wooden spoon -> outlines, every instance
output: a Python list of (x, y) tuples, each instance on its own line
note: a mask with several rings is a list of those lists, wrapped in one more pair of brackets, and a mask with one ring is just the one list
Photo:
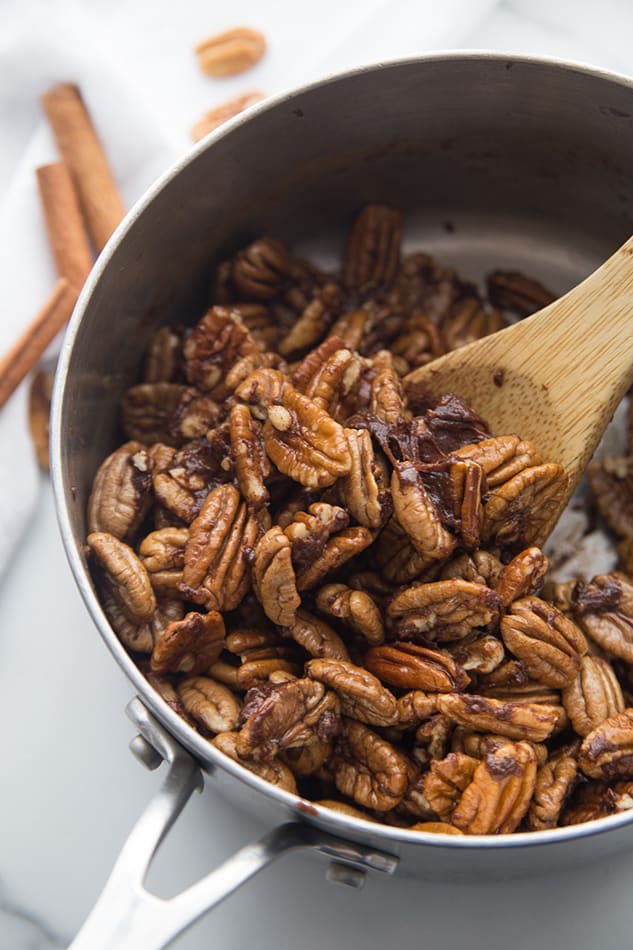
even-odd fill
[(569, 477), (568, 487), (540, 535), (542, 541), (551, 532), (578, 482), (616, 408), (633, 381), (633, 236), (589, 277), (558, 300), (520, 322), (449, 353), (410, 373), (405, 380), (422, 384), (436, 395), (451, 392), (461, 397), (486, 420), (495, 436), (515, 433), (534, 443), (543, 461), (562, 463)]

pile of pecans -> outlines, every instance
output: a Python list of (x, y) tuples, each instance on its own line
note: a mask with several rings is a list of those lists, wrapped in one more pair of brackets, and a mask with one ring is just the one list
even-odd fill
[(419, 830), (452, 834), (490, 834), (540, 830), (589, 820), (633, 806), (633, 578), (633, 478), (630, 458), (594, 463), (590, 477), (602, 513), (622, 537), (622, 571), (562, 584), (547, 583), (548, 560), (539, 547), (549, 508), (566, 488), (566, 473), (516, 434), (496, 434), (453, 394), (434, 398), (406, 375), (445, 351), (500, 328), (509, 317), (528, 314), (553, 299), (546, 289), (517, 273), (494, 272), (487, 281), (488, 298), (422, 253), (401, 259), (401, 214), (377, 204), (364, 208), (351, 229), (340, 276), (327, 275), (270, 238), (259, 239), (216, 269), (211, 308), (194, 327), (164, 326), (151, 341), (142, 382), (125, 393), (120, 422), (127, 441), (104, 461), (95, 478), (88, 514), (90, 555), (104, 610), (117, 634), (165, 701), (224, 754), (275, 785), (351, 816)]

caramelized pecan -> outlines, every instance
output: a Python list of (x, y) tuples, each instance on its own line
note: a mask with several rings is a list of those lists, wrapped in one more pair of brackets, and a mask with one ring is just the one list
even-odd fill
[(433, 692), (463, 691), (470, 683), (470, 679), (461, 666), (449, 656), (441, 652), (406, 643), (395, 643), (372, 648), (365, 654), (364, 661), (366, 667), (381, 680), (399, 688), (423, 690)]
[(391, 282), (395, 277), (399, 264), (402, 221), (400, 212), (384, 205), (367, 205), (356, 218), (348, 239), (343, 267), (343, 281), (348, 290), (361, 290), (371, 285), (375, 286)]
[(247, 407), (239, 404), (232, 407), (230, 415), (230, 427), (231, 449), (235, 466), (236, 479), (241, 494), (251, 508), (256, 510), (266, 505), (270, 497), (265, 482), (271, 472), (270, 464), (266, 456), (261, 424), (254, 419)]
[(562, 466), (555, 463), (527, 467), (492, 491), (484, 507), (484, 519), (482, 531), (482, 539), (489, 544), (492, 540), (499, 545), (525, 546), (542, 543), (549, 532), (551, 515), (556, 512), (566, 491), (568, 478)]
[(177, 687), (178, 696), (182, 705), (191, 718), (202, 725), (208, 732), (219, 733), (230, 731), (236, 728), (239, 716), (240, 708), (239, 702), (233, 693), (225, 686), (208, 677), (202, 676), (195, 676), (181, 681)]
[(264, 780), (277, 787), (292, 794), (297, 794), (297, 788), (295, 778), (289, 767), (278, 759), (271, 761), (263, 761), (256, 759), (245, 759), (239, 755), (237, 747), (239, 734), (234, 732), (219, 733), (212, 741), (212, 744), (227, 756)]
[(575, 679), (562, 690), (562, 701), (575, 731), (579, 736), (585, 736), (605, 720), (616, 715), (624, 710), (625, 704), (620, 685), (611, 665), (603, 659), (597, 656), (585, 655), (580, 659), (580, 668)]
[(478, 764), (451, 817), (451, 823), (467, 834), (508, 834), (516, 829), (527, 812), (536, 784), (537, 763), (535, 751), (528, 742), (506, 743), (490, 754)]
[(150, 533), (142, 541), (139, 547), (139, 556), (149, 575), (154, 590), (158, 596), (181, 597), (180, 589), (183, 582), (184, 552), (189, 533), (187, 528), (167, 527)]
[(559, 689), (569, 685), (575, 678), (580, 667), (580, 657), (587, 651), (587, 643), (580, 629), (552, 605), (536, 597), (526, 597), (512, 603), (509, 613), (501, 619), (501, 631), (504, 642), (512, 654), (522, 661), (531, 677), (538, 682)]
[(87, 536), (87, 542), (93, 555), (103, 572), (104, 582), (112, 596), (121, 606), (130, 619), (142, 623), (151, 620), (157, 605), (155, 596), (148, 573), (140, 560), (130, 547), (112, 535), (105, 532), (93, 532)]
[(363, 724), (350, 719), (344, 721), (343, 733), (337, 742), (331, 765), (336, 787), (341, 794), (351, 798), (362, 807), (385, 812), (390, 811), (398, 805), (406, 792), (408, 781), (408, 764), (406, 758), (389, 743)]
[(388, 607), (389, 617), (404, 618), (398, 629), (407, 640), (419, 636), (440, 642), (464, 638), (476, 627), (493, 627), (498, 623), (502, 606), (500, 596), (483, 585), (457, 579), (443, 581), (415, 584), (393, 597)]
[(152, 459), (141, 442), (129, 441), (106, 458), (97, 471), (88, 504), (88, 528), (90, 532), (105, 532), (122, 540), (132, 540), (151, 507), (152, 474)]
[(549, 565), (548, 559), (538, 547), (529, 547), (518, 554), (501, 570), (494, 586), (495, 590), (503, 600), (504, 606), (508, 607), (514, 600), (538, 593), (541, 587)]
[(538, 769), (533, 797), (526, 819), (527, 825), (530, 830), (537, 831), (553, 828), (557, 825), (560, 813), (575, 784), (578, 770), (576, 759), (572, 755), (556, 755)]
[(255, 556), (253, 568), (253, 584), (255, 592), (268, 618), (280, 626), (293, 627), (296, 611), (301, 602), (297, 589), (295, 572), (292, 564), (291, 543), (279, 526), (273, 526), (260, 538), (255, 549)]
[(472, 694), (454, 694), (442, 694), (437, 697), (437, 709), (452, 720), (465, 727), (476, 731), (497, 733), (511, 739), (524, 739), (539, 743), (549, 737), (555, 728), (558, 718), (556, 708), (545, 704), (508, 702)]
[(302, 609), (298, 609), (293, 622), (288, 628), (289, 635), (313, 657), (349, 660), (349, 655), (345, 644), (335, 631), (321, 619)]
[(340, 700), (342, 713), (361, 722), (378, 726), (390, 726), (398, 720), (396, 699), (391, 692), (383, 687), (379, 680), (368, 671), (345, 660), (323, 658), (310, 660), (305, 667), (306, 674), (312, 679), (319, 681), (334, 690)]
[(462, 794), (471, 781), (474, 773), (479, 764), (478, 760), (467, 755), (459, 753), (449, 753), (445, 758), (431, 762), (429, 770), (423, 778), (421, 783), (423, 794), (432, 812), (444, 821), (449, 822), (454, 809), (459, 801)]
[(218, 659), (224, 644), (225, 629), (222, 617), (217, 611), (211, 611), (205, 615), (195, 612), (188, 613), (183, 618), (170, 623), (155, 643), (151, 658), (151, 671), (156, 674), (175, 673), (184, 673), (196, 675), (205, 671)]
[(352, 589), (343, 584), (329, 584), (319, 590), (315, 600), (317, 608), (322, 612), (330, 615), (340, 620), (352, 630), (359, 634), (371, 644), (381, 644), (384, 640), (384, 626), (381, 613), (377, 605), (366, 592)]
[(586, 735), (581, 745), (577, 763), (584, 774), (593, 778), (609, 780), (616, 778), (633, 778), (633, 709), (628, 708), (618, 714), (607, 719)]

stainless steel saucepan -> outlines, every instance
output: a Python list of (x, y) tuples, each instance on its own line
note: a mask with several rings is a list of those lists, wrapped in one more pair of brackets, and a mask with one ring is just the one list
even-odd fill
[[(409, 247), (426, 249), (474, 280), (493, 267), (523, 269), (561, 293), (592, 270), (633, 231), (633, 82), (623, 77), (558, 62), (487, 54), (445, 54), (387, 63), (339, 75), (271, 100), (207, 138), (151, 189), (119, 227), (86, 284), (65, 339), (54, 397), (52, 467), (61, 530), (74, 575), (95, 624), (138, 694), (128, 710), (139, 731), (132, 748), (150, 768), (167, 759), (165, 782), (130, 835), (104, 892), (73, 946), (85, 950), (159, 948), (260, 869), (290, 849), (311, 847), (331, 860), (333, 877), (357, 885), (366, 871), (456, 879), (517, 875), (596, 859), (633, 845), (633, 811), (586, 824), (538, 833), (477, 837), (431, 835), (364, 822), (313, 805), (271, 786), (222, 755), (174, 713), (144, 679), (113, 632), (99, 604), (85, 558), (85, 510), (91, 482), (99, 463), (115, 446), (119, 397), (136, 379), (146, 343), (160, 324), (195, 321), (204, 313), (213, 264), (254, 237), (266, 234), (284, 239), (296, 251), (328, 264), (340, 256), (343, 234), (359, 208), (367, 202), (386, 202), (404, 210)], [(143, 879), (152, 855), (203, 775), (241, 808), (266, 820), (273, 830), (171, 901), (161, 900), (144, 890)]]

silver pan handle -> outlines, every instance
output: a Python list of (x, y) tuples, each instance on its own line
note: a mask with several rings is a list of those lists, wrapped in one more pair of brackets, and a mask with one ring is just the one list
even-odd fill
[(71, 946), (70, 950), (160, 950), (200, 917), (281, 855), (296, 849), (312, 849), (329, 857), (335, 864), (334, 876), (348, 883), (355, 883), (355, 875), (369, 869), (393, 874), (397, 865), (396, 857), (331, 835), (303, 822), (291, 822), (278, 826), (257, 841), (246, 846), (199, 881), (171, 899), (162, 899), (146, 890), (144, 883), (150, 865), (162, 841), (194, 791), (203, 789), (203, 778), (198, 764), (157, 722), (137, 697), (126, 710), (139, 729), (135, 752), (151, 767), (167, 761), (169, 768), (161, 787), (147, 807), (126, 841), (100, 897)]

